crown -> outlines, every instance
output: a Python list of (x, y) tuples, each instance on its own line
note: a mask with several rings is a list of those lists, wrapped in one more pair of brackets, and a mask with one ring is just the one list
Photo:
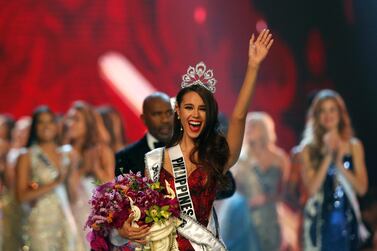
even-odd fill
[(203, 62), (199, 62), (195, 67), (189, 66), (186, 74), (182, 76), (182, 80), (181, 87), (183, 88), (188, 87), (194, 85), (200, 85), (202, 86), (211, 92), (214, 93), (216, 89), (215, 85), (217, 81), (214, 77), (213, 79), (213, 73), (212, 69), (206, 70), (206, 66)]

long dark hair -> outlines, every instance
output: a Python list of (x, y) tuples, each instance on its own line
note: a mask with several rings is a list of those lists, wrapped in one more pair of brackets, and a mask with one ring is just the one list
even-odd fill
[[(218, 105), (212, 93), (200, 85), (192, 85), (192, 86), (181, 89), (177, 95), (176, 100), (178, 106), (181, 105), (184, 95), (190, 92), (196, 92), (202, 99), (206, 108), (206, 117), (205, 126), (199, 136), (195, 141), (195, 145), (190, 154), (190, 161), (195, 164), (203, 167), (209, 175), (210, 178), (206, 184), (211, 184), (214, 180), (221, 184), (225, 184), (225, 178), (223, 174), (223, 171), (229, 158), (229, 147), (226, 139), (219, 130), (218, 109)], [(178, 117), (177, 112), (174, 115), (174, 124), (173, 135), (170, 141), (166, 146), (169, 147), (177, 145), (181, 140), (183, 136), (183, 131), (181, 131), (181, 123)], [(196, 160), (195, 156), (196, 152), (198, 157)]]
[(12, 131), (15, 125), (15, 122), (12, 116), (7, 114), (0, 114), (0, 127), (2, 123), (6, 128), (5, 140), (10, 141), (12, 140)]
[[(31, 123), (29, 136), (27, 142), (26, 147), (29, 147), (36, 143), (38, 143), (38, 139), (39, 141), (37, 134), (36, 129), (39, 117), (42, 114), (47, 113), (51, 115), (54, 121), (56, 120), (56, 117), (54, 113), (49, 107), (45, 105), (40, 105), (42, 106), (38, 106), (34, 111), (32, 117), (32, 121)], [(56, 140), (58, 135), (58, 133), (56, 136)]]
[[(107, 106), (102, 106), (98, 108), (97, 109), (98, 114), (99, 113), (103, 120), (104, 125), (110, 136), (110, 145), (113, 149), (118, 139), (124, 146), (126, 144), (125, 129), (124, 122), (119, 112), (113, 107), (109, 105), (105, 105)], [(122, 135), (116, 135), (116, 133), (114, 129), (116, 125), (115, 126), (114, 121), (112, 117), (113, 115), (117, 117), (120, 124), (120, 134)], [(116, 138), (119, 137), (121, 138)]]

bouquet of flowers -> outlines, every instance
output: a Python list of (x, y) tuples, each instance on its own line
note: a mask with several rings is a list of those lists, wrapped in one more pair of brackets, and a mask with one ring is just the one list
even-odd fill
[[(164, 186), (145, 177), (142, 177), (140, 173), (135, 174), (131, 172), (130, 173), (118, 176), (112, 181), (98, 186), (93, 193), (90, 203), (92, 209), (85, 226), (91, 229), (88, 238), (91, 248), (96, 251), (111, 250), (112, 245), (109, 240), (110, 232), (114, 229), (121, 228), (123, 224), (132, 213), (134, 218), (131, 226), (136, 227), (142, 224), (149, 224), (151, 227), (149, 237), (149, 244), (150, 250), (174, 250), (176, 228), (179, 224), (178, 218), (179, 214), (179, 206), (174, 191), (166, 180)], [(120, 250), (130, 250), (125, 247)]]

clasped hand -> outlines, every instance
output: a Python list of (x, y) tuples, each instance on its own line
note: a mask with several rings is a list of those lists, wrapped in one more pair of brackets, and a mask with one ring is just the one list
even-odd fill
[(330, 154), (332, 157), (334, 161), (338, 161), (346, 154), (347, 150), (346, 144), (343, 142), (339, 134), (335, 131), (330, 131), (332, 132), (328, 132), (323, 136), (324, 148), (325, 153)]
[(131, 215), (130, 216), (123, 224), (122, 228), (118, 229), (118, 232), (121, 237), (129, 240), (135, 242), (142, 244), (146, 244), (147, 242), (146, 238), (150, 229), (151, 228), (147, 225), (143, 225), (137, 228), (132, 226), (132, 222), (135, 216)]

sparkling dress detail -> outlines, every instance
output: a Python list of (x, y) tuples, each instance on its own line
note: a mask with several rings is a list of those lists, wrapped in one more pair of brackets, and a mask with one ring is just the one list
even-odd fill
[[(188, 177), (188, 182), (190, 190), (192, 200), (198, 222), (204, 226), (207, 226), (215, 197), (216, 190), (215, 188), (215, 184), (209, 186), (205, 183), (207, 183), (208, 174), (204, 170), (203, 168), (197, 167)], [(179, 250), (194, 251), (194, 250), (189, 241), (182, 236), (178, 235), (177, 239)], [(160, 182), (168, 181), (171, 187), (175, 190), (174, 177), (162, 167), (160, 175)]]
[[(24, 205), (27, 206), (23, 237), (28, 250), (33, 251), (72, 251), (83, 250), (82, 245), (77, 238), (77, 229), (70, 208), (65, 186), (61, 184), (53, 190), (45, 194), (39, 198)], [(30, 147), (30, 174), (31, 180), (41, 186), (53, 182), (59, 174), (57, 169), (54, 165), (37, 145)], [(67, 159), (62, 158), (63, 163), (62, 168), (67, 168)]]
[[(324, 184), (324, 199), (322, 207), (322, 218), (324, 223), (322, 230), (322, 251), (346, 251), (357, 250), (358, 237), (357, 224), (356, 218), (348, 199), (341, 185), (336, 182), (335, 175), (336, 166), (331, 165), (328, 171)], [(345, 169), (353, 170), (353, 163), (351, 154), (343, 157), (343, 164)]]
[(264, 204), (256, 206), (250, 206), (249, 210), (252, 223), (256, 233), (256, 238), (259, 245), (259, 250), (264, 251), (278, 251), (281, 244), (281, 232), (278, 217), (276, 199), (269, 199), (272, 198), (277, 198), (280, 192), (280, 188), (282, 176), (281, 168), (273, 165), (263, 169), (256, 163), (252, 163), (247, 158), (240, 161), (235, 171), (235, 176), (237, 184), (237, 188), (242, 195), (250, 201), (259, 196), (264, 196), (268, 199)]

